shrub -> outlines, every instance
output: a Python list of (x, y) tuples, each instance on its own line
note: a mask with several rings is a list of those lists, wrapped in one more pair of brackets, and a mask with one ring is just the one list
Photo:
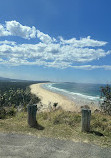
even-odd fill
[(0, 119), (3, 119), (7, 117), (8, 116), (15, 116), (16, 112), (16, 109), (13, 107), (6, 107), (8, 108), (4, 107), (0, 107)]
[(101, 110), (106, 113), (110, 115), (111, 115), (111, 87), (108, 85), (105, 86), (107, 87), (101, 87), (101, 91), (100, 89), (101, 93), (101, 98), (103, 99), (102, 103), (100, 103)]
[(4, 108), (2, 107), (0, 107), (0, 119), (4, 119), (6, 116), (6, 112)]
[(39, 102), (40, 100), (38, 97), (30, 93), (30, 89), (28, 87), (26, 90), (20, 89), (15, 90), (15, 89), (10, 88), (10, 89), (3, 92), (0, 92), (0, 107), (12, 107), (13, 104), (14, 107), (18, 107), (20, 105), (26, 110), (27, 105), (30, 104), (35, 104)]
[(11, 108), (7, 108), (6, 112), (6, 116), (15, 116), (16, 112), (16, 109), (13, 107), (9, 107)]
[(53, 106), (55, 108), (56, 110), (56, 108), (58, 104), (59, 103), (54, 103)]

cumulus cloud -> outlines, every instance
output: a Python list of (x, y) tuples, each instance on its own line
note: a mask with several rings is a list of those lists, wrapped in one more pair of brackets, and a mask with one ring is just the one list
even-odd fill
[[(83, 69), (90, 69), (90, 67), (88, 66), (82, 66), (76, 67), (78, 66), (73, 66), (73, 64), (80, 63), (84, 64), (84, 63), (92, 61), (105, 56), (111, 53), (111, 51), (107, 51), (107, 52), (101, 49), (80, 48), (76, 48), (68, 46), (61, 46), (60, 44), (56, 43), (52, 43), (46, 44), (46, 43), (30, 44), (23, 44), (19, 45), (19, 44), (10, 45), (10, 43), (6, 42), (2, 45), (0, 45), (0, 57), (5, 61), (1, 61), (1, 63), (7, 63), (11, 65), (42, 65), (46, 67), (65, 68), (69, 67)], [(95, 67), (91, 67), (92, 70)]]
[(103, 46), (107, 44), (107, 42), (103, 41), (98, 41), (90, 38), (92, 37), (89, 36), (85, 38), (80, 38), (80, 40), (75, 39), (77, 38), (72, 38), (68, 40), (65, 40), (61, 37), (59, 37), (61, 42), (61, 44), (67, 44), (71, 45), (75, 47), (92, 47)]
[(35, 38), (36, 38), (36, 29), (33, 25), (32, 27), (26, 26), (21, 25), (19, 22), (15, 21), (6, 21), (4, 27), (1, 23), (0, 26), (0, 36), (19, 36), (26, 39)]
[(12, 34), (6, 30), (3, 26), (3, 25), (0, 24), (0, 36), (8, 36)]
[(0, 45), (6, 44), (11, 45), (15, 45), (17, 43), (13, 41), (9, 41), (5, 40), (6, 41), (0, 41)]
[(35, 38), (36, 36), (36, 29), (33, 25), (31, 29), (31, 27), (21, 25), (19, 22), (15, 21), (7, 21), (6, 24), (6, 30), (13, 36), (19, 36), (26, 39)]
[[(101, 66), (97, 65), (89, 65), (85, 64), (93, 61), (97, 60), (111, 54), (110, 50), (106, 51), (102, 48), (101, 47), (106, 45), (107, 43), (108, 42), (95, 40), (89, 36), (85, 38), (81, 38), (77, 40), (76, 38), (72, 38), (67, 40), (62, 37), (60, 37), (56, 39), (40, 31), (33, 26), (31, 27), (27, 26), (23, 26), (23, 25), (16, 21), (7, 21), (4, 25), (0, 24), (0, 36), (19, 36), (26, 39), (37, 38), (39, 42), (36, 44), (19, 44), (13, 41), (0, 41), (0, 64), (6, 64), (14, 66), (21, 65), (37, 65), (46, 67), (61, 68), (67, 68), (69, 67), (77, 69), (81, 69), (90, 70), (94, 69), (101, 68), (108, 70), (111, 70), (111, 66), (109, 65), (105, 65)], [(81, 66), (77, 66), (78, 63)]]
[(90, 36), (84, 38), (80, 38), (78, 41), (76, 38), (72, 38), (67, 40), (63, 39), (60, 35), (59, 40), (58, 40), (53, 37), (51, 37), (47, 34), (45, 34), (39, 30), (34, 27), (35, 26), (29, 27), (30, 26), (25, 26), (14, 20), (12, 21), (6, 21), (5, 24), (0, 24), (0, 36), (19, 36), (26, 39), (37, 38), (44, 43), (47, 43), (58, 42), (64, 45), (71, 45), (75, 47), (87, 47), (91, 46), (89, 47), (103, 46), (107, 44), (108, 43), (104, 41), (100, 41), (92, 39), (91, 38)]
[(55, 38), (51, 38), (48, 34), (44, 34), (44, 33), (39, 31), (38, 29), (37, 31), (37, 35), (38, 39), (39, 39), (44, 43), (48, 43), (46, 44), (54, 42), (57, 40)]

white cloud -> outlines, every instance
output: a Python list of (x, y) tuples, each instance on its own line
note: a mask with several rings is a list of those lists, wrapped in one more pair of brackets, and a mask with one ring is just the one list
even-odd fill
[[(64, 68), (71, 67), (77, 69), (88, 69), (88, 70), (100, 68), (111, 70), (110, 65), (105, 65), (101, 66), (95, 65), (83, 65), (85, 64), (92, 61), (97, 60), (111, 54), (111, 51), (106, 51), (100, 47), (107, 45), (106, 44), (108, 43), (104, 41), (98, 41), (93, 39), (89, 36), (85, 38), (80, 38), (78, 41), (76, 38), (72, 38), (67, 40), (64, 40), (62, 36), (58, 39), (51, 37), (47, 34), (45, 34), (41, 32), (34, 27), (24, 26), (19, 23), (20, 22), (12, 21), (7, 21), (5, 25), (0, 25), (0, 36), (19, 36), (26, 39), (37, 38), (41, 41), (36, 44), (17, 44), (17, 43), (13, 41), (9, 41), (5, 40), (6, 41), (0, 41), (0, 64), (6, 64), (14, 66), (21, 65), (41, 65), (45, 67)], [(80, 66), (76, 66), (77, 64), (78, 62)]]
[(32, 27), (26, 26), (25, 26), (14, 20), (12, 21), (7, 21), (6, 20), (5, 25), (0, 24), (0, 36), (19, 36), (26, 39), (37, 38), (43, 42), (44, 43), (49, 43), (58, 42), (62, 45), (70, 45), (74, 47), (80, 47), (78, 48), (85, 47), (92, 47), (103, 46), (107, 44), (107, 42), (103, 41), (98, 41), (93, 39), (92, 40), (90, 36), (89, 36), (85, 38), (80, 38), (78, 41), (76, 38), (72, 38), (67, 40), (64, 40), (63, 37), (59, 37), (59, 40), (55, 39), (54, 37), (50, 37), (48, 34), (44, 34), (44, 33), (37, 29), (33, 26)]
[(79, 66), (69, 66), (76, 69), (90, 70), (96, 69), (100, 69), (111, 70), (111, 65), (83, 65)]
[(24, 26), (19, 23), (20, 22), (14, 21), (6, 21), (4, 26), (0, 24), (0, 36), (19, 36), (26, 39), (35, 38), (36, 38), (36, 29), (33, 25), (32, 28), (28, 26)]
[(6, 30), (3, 26), (3, 25), (0, 24), (0, 36), (8, 36), (12, 34)]
[(0, 45), (6, 44), (11, 45), (16, 45), (16, 42), (14, 41), (10, 41), (4, 40), (6, 41), (0, 41)]
[(48, 43), (46, 44), (51, 43), (56, 41), (56, 39), (55, 38), (51, 38), (48, 34), (44, 34), (44, 33), (39, 31), (38, 29), (37, 32), (37, 37), (44, 43)]
[(61, 46), (60, 44), (56, 43), (50, 43), (48, 44), (44, 43), (32, 44), (10, 45), (10, 42), (4, 42), (7, 44), (0, 45), (0, 56), (4, 61), (0, 62), (6, 64), (6, 63), (10, 65), (42, 65), (46, 67), (66, 68), (69, 67), (70, 67), (82, 69), (90, 69), (99, 68), (97, 67), (92, 67), (88, 65), (84, 66), (73, 66), (74, 64), (79, 63), (84, 63), (92, 61), (105, 56), (111, 53), (110, 51), (105, 52), (103, 49), (99, 49), (81, 48), (76, 48), (68, 46)]
[(80, 38), (80, 40), (75, 39), (77, 38), (72, 38), (68, 40), (64, 40), (61, 36), (60, 39), (61, 44), (73, 45), (71, 46), (76, 47), (90, 47), (103, 46), (107, 44), (107, 42), (103, 41), (98, 41), (90, 38), (92, 37), (89, 36), (85, 38)]
[(21, 25), (19, 22), (13, 21), (7, 21), (6, 24), (6, 28), (8, 32), (11, 32), (9, 33), (13, 36), (19, 36), (26, 39), (35, 38), (36, 36), (36, 29), (33, 25), (32, 29), (31, 27)]

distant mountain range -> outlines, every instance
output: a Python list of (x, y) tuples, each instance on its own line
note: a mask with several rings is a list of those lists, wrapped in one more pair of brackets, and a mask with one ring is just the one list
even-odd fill
[(38, 81), (26, 80), (14, 79), (7, 78), (1, 77), (0, 77), (0, 82), (3, 82), (1, 81), (6, 82), (37, 82), (37, 83), (50, 82), (48, 81)]

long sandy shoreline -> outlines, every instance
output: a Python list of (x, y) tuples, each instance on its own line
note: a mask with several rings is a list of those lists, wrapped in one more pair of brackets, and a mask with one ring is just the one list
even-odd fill
[[(70, 100), (66, 97), (62, 95), (49, 91), (41, 87), (41, 85), (44, 83), (39, 83), (41, 84), (36, 84), (30, 85), (31, 93), (36, 95), (37, 96), (41, 99), (41, 103), (37, 106), (40, 107), (41, 112), (42, 111), (46, 111), (50, 110), (54, 103), (58, 103), (58, 107), (60, 107), (64, 110), (67, 111), (71, 111), (80, 112), (81, 110), (81, 105), (77, 105), (75, 102)], [(90, 108), (94, 111), (96, 108), (97, 110), (97, 106), (95, 106)], [(44, 106), (41, 106), (42, 105)]]

